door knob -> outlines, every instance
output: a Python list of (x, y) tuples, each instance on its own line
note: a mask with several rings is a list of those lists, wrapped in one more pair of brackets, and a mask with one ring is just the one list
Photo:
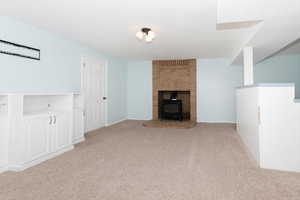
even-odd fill
[(108, 97), (103, 97), (103, 100), (106, 100), (107, 98)]

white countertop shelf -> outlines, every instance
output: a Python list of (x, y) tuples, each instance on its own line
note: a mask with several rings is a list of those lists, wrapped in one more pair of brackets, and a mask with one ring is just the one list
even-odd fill
[(42, 116), (56, 115), (69, 113), (72, 111), (68, 110), (42, 110), (38, 111), (26, 112), (23, 114), (23, 117), (28, 118)]

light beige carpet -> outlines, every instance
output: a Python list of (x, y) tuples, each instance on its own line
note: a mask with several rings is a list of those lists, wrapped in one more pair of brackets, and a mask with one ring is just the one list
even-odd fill
[(196, 122), (190, 121), (186, 121), (168, 120), (149, 120), (147, 121), (146, 121), (142, 124), (146, 127), (159, 128), (184, 128), (186, 129), (191, 128), (196, 126)]
[(77, 146), (74, 150), (63, 155), (20, 173), (6, 173), (0, 175), (0, 200), (7, 200), (149, 200), (258, 200), (300, 200), (300, 174), (259, 169), (249, 158), (235, 131), (231, 126), (221, 125), (198, 125), (192, 129), (148, 128), (142, 126), (142, 122), (132, 121), (126, 121), (111, 127), (102, 129), (90, 134), (85, 142)]

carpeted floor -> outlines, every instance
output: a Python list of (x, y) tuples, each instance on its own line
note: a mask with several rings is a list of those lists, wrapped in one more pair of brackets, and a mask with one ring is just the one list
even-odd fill
[(259, 200), (300, 200), (300, 174), (258, 169), (248, 156), (237, 134), (232, 126), (220, 125), (198, 125), (192, 129), (151, 128), (143, 127), (142, 122), (134, 121), (126, 121), (119, 124), (99, 130), (88, 135), (86, 142), (79, 145), (74, 150), (20, 173), (5, 173), (0, 175), (0, 200), (7, 200), (149, 200)]
[(195, 127), (197, 123), (192, 121), (188, 121), (164, 120), (148, 120), (143, 123), (143, 126), (153, 128), (184, 128), (186, 129)]

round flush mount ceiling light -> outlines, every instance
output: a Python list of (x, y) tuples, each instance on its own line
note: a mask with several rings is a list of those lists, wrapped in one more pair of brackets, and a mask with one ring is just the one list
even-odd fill
[(155, 37), (155, 33), (149, 28), (142, 28), (141, 30), (136, 33), (136, 37), (140, 40), (145, 40), (147, 43), (152, 42), (152, 41)]

